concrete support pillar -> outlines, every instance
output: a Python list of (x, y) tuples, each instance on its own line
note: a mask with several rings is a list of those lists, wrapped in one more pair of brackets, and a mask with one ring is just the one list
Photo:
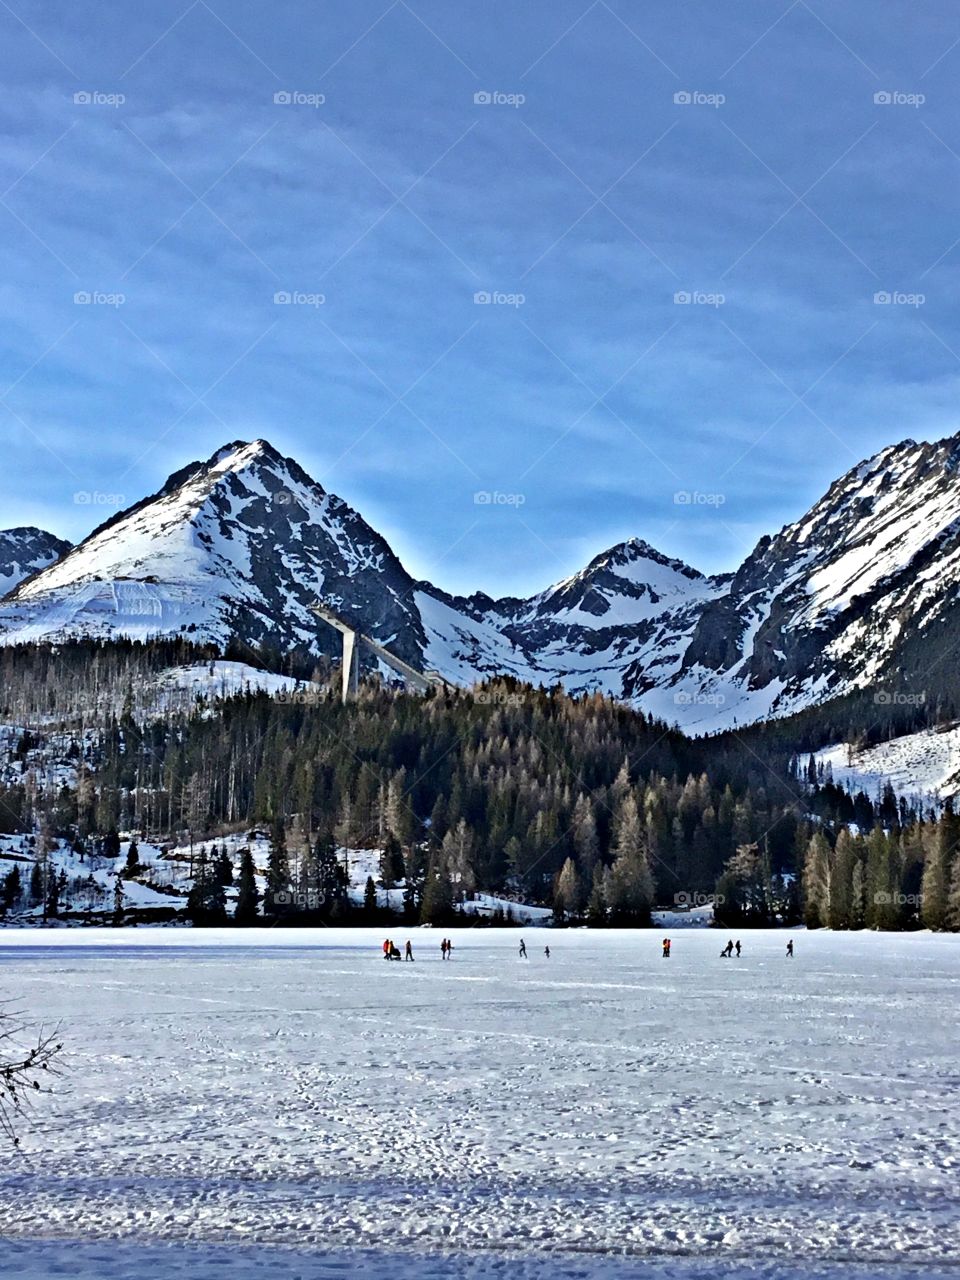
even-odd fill
[(344, 704), (357, 695), (359, 687), (359, 648), (357, 642), (357, 632), (350, 630), (343, 630), (342, 664), (342, 699)]

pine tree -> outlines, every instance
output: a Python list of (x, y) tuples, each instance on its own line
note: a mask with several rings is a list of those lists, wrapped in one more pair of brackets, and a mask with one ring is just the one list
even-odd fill
[(399, 840), (391, 829), (387, 834), (380, 856), (380, 877), (385, 888), (393, 888), (398, 880), (403, 880), (405, 872), (402, 849)]
[(232, 885), (234, 878), (232, 861), (225, 845), (221, 845), (213, 861), (213, 873), (217, 883), (225, 887)]
[(260, 897), (255, 878), (255, 868), (251, 851), (248, 846), (241, 851), (238, 884), (238, 894), (234, 918), (237, 925), (248, 927), (255, 924), (259, 917), (258, 908)]
[(843, 828), (838, 835), (829, 876), (829, 899), (826, 922), (831, 929), (844, 930), (853, 928), (853, 907), (854, 871), (859, 864), (856, 841), (847, 828)]
[(933, 930), (942, 930), (946, 925), (952, 866), (957, 851), (959, 822), (949, 801), (927, 844), (922, 881), (922, 919), (925, 926)]
[(2, 904), (4, 912), (13, 910), (19, 902), (22, 891), (21, 873), (18, 866), (14, 865), (4, 878), (2, 888)]
[(615, 923), (628, 924), (643, 924), (649, 921), (654, 895), (654, 885), (641, 828), (636, 797), (631, 791), (621, 803), (617, 816), (617, 832), (614, 850), (615, 857), (607, 878), (606, 889), (611, 916)]
[(51, 872), (48, 876), (46, 908), (46, 914), (49, 919), (56, 919), (60, 916), (61, 896), (60, 879)]
[(212, 925), (224, 923), (226, 917), (226, 908), (224, 888), (216, 876), (213, 863), (207, 853), (206, 849), (202, 847), (195, 867), (194, 878), (187, 902), (187, 914), (194, 925)]
[(375, 920), (379, 912), (379, 907), (377, 891), (375, 882), (372, 876), (368, 876), (365, 885), (363, 904), (363, 909), (367, 919), (371, 921)]
[(944, 927), (953, 931), (960, 931), (960, 855), (954, 858), (951, 876), (950, 888), (947, 901), (947, 909), (945, 915)]
[(594, 869), (592, 886), (587, 906), (587, 923), (592, 927), (604, 927), (608, 922), (608, 908), (605, 885), (606, 879), (606, 870), (602, 863), (597, 863)]
[(126, 861), (122, 871), (123, 876), (127, 878), (133, 878), (140, 874), (141, 870), (139, 859), (139, 853), (137, 844), (135, 840), (131, 840), (127, 853)]
[(579, 864), (585, 874), (591, 877), (599, 855), (599, 850), (596, 826), (592, 804), (587, 796), (582, 793), (577, 798), (572, 821), (574, 846)]
[(584, 903), (583, 886), (575, 863), (572, 858), (567, 858), (557, 878), (554, 900), (554, 914), (559, 920), (567, 916), (578, 918), (583, 911)]
[(901, 927), (903, 912), (901, 901), (901, 885), (896, 844), (880, 826), (874, 826), (867, 839), (867, 893), (866, 922), (869, 927), (884, 930), (895, 930)]
[(465, 821), (461, 818), (455, 829), (448, 831), (442, 842), (442, 855), (445, 869), (457, 897), (461, 899), (464, 894), (473, 892), (476, 887), (476, 881), (474, 865), (476, 854), (476, 843), (473, 833)]
[(290, 906), (291, 894), (290, 871), (284, 824), (282, 818), (277, 818), (272, 826), (266, 878), (265, 907), (271, 914), (283, 914)]
[(830, 906), (830, 871), (832, 851), (824, 835), (818, 830), (809, 841), (805, 855), (802, 877), (802, 887), (804, 920), (808, 928), (824, 927), (828, 923)]
[(331, 833), (321, 833), (315, 843), (314, 852), (317, 880), (317, 888), (322, 907), (329, 911), (337, 901), (345, 897), (345, 887), (342, 867), (337, 858), (337, 848)]
[(453, 914), (454, 893), (449, 873), (442, 860), (434, 859), (428, 872), (421, 907), (421, 919), (422, 923), (441, 924), (448, 923)]
[(29, 889), (29, 898), (31, 905), (37, 905), (42, 901), (44, 894), (44, 879), (42, 866), (40, 862), (36, 861), (33, 865), (30, 878)]

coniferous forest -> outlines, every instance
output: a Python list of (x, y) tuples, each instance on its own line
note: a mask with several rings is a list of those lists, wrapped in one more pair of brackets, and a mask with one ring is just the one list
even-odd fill
[[(123, 873), (137, 878), (136, 842), (188, 842), (199, 849), (185, 912), (198, 923), (223, 921), (225, 886), (237, 887), (236, 922), (377, 918), (377, 887), (403, 886), (403, 917), (431, 922), (452, 919), (459, 904), (479, 892), (552, 908), (555, 924), (644, 925), (654, 910), (713, 904), (717, 922), (731, 927), (796, 923), (835, 928), (960, 928), (959, 824), (952, 811), (919, 813), (888, 789), (881, 795), (849, 794), (795, 748), (815, 746), (808, 718), (791, 742), (789, 722), (697, 740), (600, 695), (578, 698), (501, 679), (472, 690), (409, 694), (367, 680), (357, 701), (342, 706), (323, 666), (290, 668), (301, 682), (274, 696), (258, 691), (158, 705), (157, 680), (171, 665), (210, 663), (219, 654), (181, 641), (22, 647), (0, 651), (6, 750), (0, 781), (0, 831), (73, 847), (119, 854), (119, 832), (134, 842)], [(348, 900), (339, 849), (376, 850), (378, 867), (362, 906)], [(235, 869), (217, 840), (255, 827), (270, 833), (268, 865), (255, 867), (249, 848)], [(7, 871), (3, 899), (9, 909), (28, 892), (24, 867)]]

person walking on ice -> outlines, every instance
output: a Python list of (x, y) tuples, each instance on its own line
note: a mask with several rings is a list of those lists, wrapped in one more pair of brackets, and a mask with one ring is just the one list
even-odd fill
[(737, 939), (735, 946), (735, 951), (738, 959), (741, 955), (741, 949), (742, 951), (741, 942)]
[(786, 958), (793, 958), (794, 954), (794, 944), (792, 939), (788, 941), (786, 949)]
[(721, 951), (720, 956), (722, 958), (730, 958), (733, 953), (734, 945), (733, 940), (729, 940), (725, 948)]
[(405, 961), (413, 962), (414, 960), (411, 941), (407, 940), (405, 946)]
[(671, 953), (671, 940), (668, 938), (664, 938), (662, 944), (662, 958), (669, 958)]
[(549, 959), (551, 954), (549, 945), (546, 945), (544, 949), (545, 958)]
[(525, 944), (525, 941), (521, 938), (519, 946), (519, 958), (527, 958), (527, 952)]

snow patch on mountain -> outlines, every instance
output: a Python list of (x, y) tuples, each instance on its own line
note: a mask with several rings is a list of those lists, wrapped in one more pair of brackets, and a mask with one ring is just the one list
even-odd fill
[(879, 796), (889, 782), (898, 795), (921, 804), (937, 804), (960, 793), (960, 725), (954, 724), (913, 733), (861, 749), (842, 743), (826, 746), (814, 754), (816, 765), (829, 768), (834, 782), (850, 791), (862, 790), (872, 798)]

